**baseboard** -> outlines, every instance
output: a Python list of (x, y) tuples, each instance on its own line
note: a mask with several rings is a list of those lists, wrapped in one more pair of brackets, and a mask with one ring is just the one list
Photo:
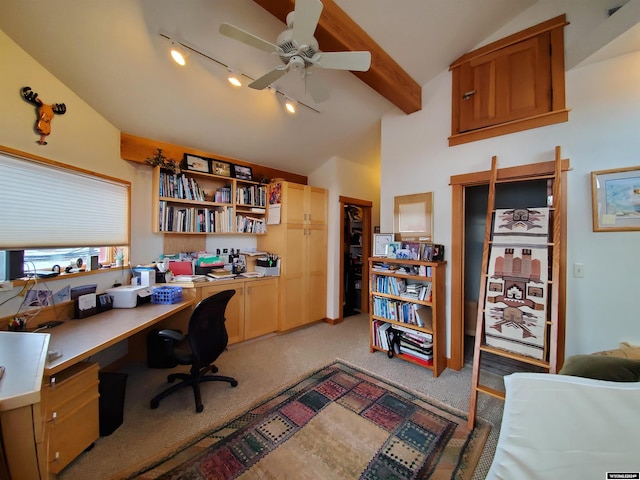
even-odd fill
[(343, 318), (338, 318), (334, 319), (330, 318), (326, 318), (322, 320), (325, 322), (331, 325), (335, 325), (343, 322)]

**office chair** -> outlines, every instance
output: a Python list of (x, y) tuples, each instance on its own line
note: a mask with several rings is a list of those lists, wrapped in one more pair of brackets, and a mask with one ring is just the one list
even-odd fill
[(158, 332), (159, 336), (170, 340), (167, 344), (167, 354), (180, 365), (191, 365), (190, 373), (173, 373), (167, 376), (167, 382), (172, 383), (177, 379), (181, 380), (180, 384), (173, 385), (154, 397), (150, 403), (152, 409), (158, 408), (160, 400), (182, 388), (192, 386), (194, 394), (197, 412), (203, 412), (203, 405), (201, 400), (200, 383), (210, 381), (224, 381), (230, 383), (233, 388), (239, 384), (234, 378), (220, 375), (206, 375), (210, 371), (215, 374), (218, 369), (213, 363), (226, 348), (228, 341), (228, 336), (225, 325), (225, 311), (228, 303), (235, 293), (235, 290), (227, 290), (211, 296), (199, 302), (190, 317), (187, 336), (173, 330), (162, 330)]

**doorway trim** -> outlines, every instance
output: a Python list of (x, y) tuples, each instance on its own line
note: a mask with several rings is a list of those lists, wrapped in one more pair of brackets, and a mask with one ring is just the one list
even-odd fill
[[(455, 370), (461, 370), (464, 365), (464, 286), (465, 188), (478, 185), (489, 184), (491, 170), (450, 176), (450, 184), (452, 188), (451, 281), (451, 354), (447, 366)], [(497, 175), (497, 183), (501, 183), (528, 180), (538, 177), (553, 176), (555, 168), (555, 161), (550, 161), (498, 169)], [(562, 241), (560, 256), (559, 320), (558, 339), (558, 353), (560, 359), (564, 357), (565, 314), (566, 308), (566, 241)], [(570, 159), (563, 159), (561, 165), (562, 174), (561, 185), (564, 198), (562, 205), (561, 239), (565, 240), (567, 232), (566, 220), (567, 214), (567, 172), (570, 168)]]
[(371, 255), (372, 230), (371, 211), (374, 202), (365, 200), (342, 196), (339, 197), (340, 207), (340, 262), (339, 277), (340, 281), (339, 296), (339, 316), (335, 324), (343, 321), (344, 317), (343, 313), (344, 291), (342, 283), (344, 278), (344, 259), (345, 251), (344, 224), (345, 220), (344, 213), (344, 207), (347, 205), (354, 205), (362, 208), (363, 212), (362, 233), (362, 285), (361, 308), (361, 313), (369, 313), (369, 307), (368, 297), (369, 287), (369, 282), (368, 259)]

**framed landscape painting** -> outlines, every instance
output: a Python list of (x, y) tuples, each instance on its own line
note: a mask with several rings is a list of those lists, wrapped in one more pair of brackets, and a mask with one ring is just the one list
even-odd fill
[(612, 231), (635, 231), (640, 230), (640, 166), (591, 172), (592, 190), (593, 231), (597, 232)]

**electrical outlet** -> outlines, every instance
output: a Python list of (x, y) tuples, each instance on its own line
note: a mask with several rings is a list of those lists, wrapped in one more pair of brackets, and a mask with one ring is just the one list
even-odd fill
[(0, 290), (6, 291), (7, 290), (12, 290), (13, 288), (13, 283), (9, 281), (1, 281), (0, 284)]
[(577, 278), (583, 278), (584, 276), (584, 264), (582, 263), (574, 263), (574, 277)]

